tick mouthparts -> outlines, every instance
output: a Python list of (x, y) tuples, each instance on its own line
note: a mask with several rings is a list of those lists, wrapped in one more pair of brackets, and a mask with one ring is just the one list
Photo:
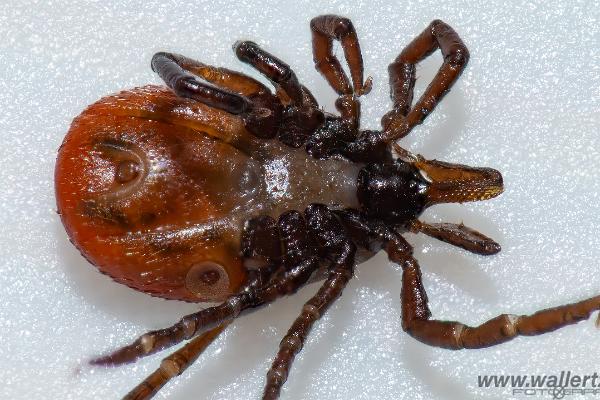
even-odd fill
[(502, 176), (499, 171), (491, 168), (482, 168), (474, 167), (458, 164), (453, 164), (435, 160), (425, 160), (421, 158), (414, 163), (428, 181), (429, 183), (426, 194), (427, 200), (427, 206), (443, 203), (461, 203), (465, 202), (486, 200), (497, 196), (503, 192), (503, 181)]

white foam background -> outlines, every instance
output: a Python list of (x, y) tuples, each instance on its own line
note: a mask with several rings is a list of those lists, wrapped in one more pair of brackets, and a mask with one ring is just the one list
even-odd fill
[[(471, 62), (459, 82), (426, 122), (401, 143), (426, 157), (500, 169), (504, 175), (506, 190), (502, 197), (482, 203), (438, 207), (427, 211), (424, 220), (463, 221), (500, 241), (504, 251), (486, 259), (425, 237), (409, 236), (421, 265), (434, 316), (476, 324), (502, 312), (525, 313), (598, 294), (600, 290), (599, 259), (600, 84), (600, 13), (593, 1), (571, 1), (548, 6), (544, 0), (523, 4), (500, 1), (344, 1), (314, 2), (244, 1), (226, 6), (213, 1), (144, 1), (130, 2), (13, 1), (0, 7), (0, 63), (0, 207), (0, 399), (82, 399), (119, 398), (158, 366), (161, 354), (121, 368), (76, 371), (88, 358), (126, 343), (146, 330), (162, 327), (195, 310), (197, 306), (153, 298), (116, 284), (87, 263), (69, 243), (54, 208), (53, 171), (56, 152), (73, 117), (97, 98), (121, 89), (159, 81), (148, 65), (154, 51), (171, 51), (257, 75), (234, 58), (230, 47), (236, 39), (251, 39), (288, 62), (326, 108), (333, 111), (334, 93), (313, 68), (308, 24), (311, 17), (324, 13), (339, 13), (353, 19), (363, 48), (366, 73), (374, 78), (374, 91), (363, 99), (363, 127), (378, 128), (381, 115), (389, 108), (387, 66), (405, 45), (434, 18), (442, 18), (457, 30), (471, 51)], [(360, 266), (344, 294), (317, 325), (295, 363), (282, 397), (288, 399), (509, 399), (509, 390), (477, 388), (477, 374), (594, 373), (600, 359), (600, 334), (591, 320), (536, 338), (523, 338), (489, 349), (455, 352), (424, 346), (406, 335), (400, 328), (400, 271), (381, 254)], [(190, 369), (162, 390), (157, 398), (259, 399), (266, 372), (280, 340), (303, 304), (318, 288), (314, 283), (292, 296), (237, 320)], [(422, 91), (442, 60), (438, 53), (419, 66), (417, 90)]]

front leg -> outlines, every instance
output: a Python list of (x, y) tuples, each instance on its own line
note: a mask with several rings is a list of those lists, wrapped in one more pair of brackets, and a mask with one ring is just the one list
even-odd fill
[(483, 255), (492, 255), (498, 253), (501, 249), (500, 245), (490, 238), (477, 231), (462, 224), (444, 223), (425, 223), (418, 220), (414, 220), (409, 225), (409, 229), (414, 233), (422, 233), (439, 240), (464, 249), (473, 253)]
[(451, 349), (476, 348), (488, 347), (508, 341), (517, 336), (534, 336), (553, 331), (562, 327), (582, 321), (589, 318), (592, 312), (600, 309), (600, 295), (580, 302), (542, 310), (530, 315), (522, 315), (502, 314), (474, 327), (468, 326), (459, 322), (431, 319), (427, 296), (422, 280), (420, 268), (416, 260), (412, 256), (412, 247), (405, 241), (403, 244), (393, 243), (388, 244), (387, 250), (390, 260), (400, 265), (403, 269), (403, 279), (401, 296), (402, 304), (402, 326), (404, 330), (417, 340), (433, 346)]

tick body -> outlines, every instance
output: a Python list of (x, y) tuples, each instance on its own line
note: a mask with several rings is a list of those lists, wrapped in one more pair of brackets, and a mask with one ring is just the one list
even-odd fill
[[(475, 327), (431, 318), (419, 266), (403, 233), (423, 233), (478, 254), (491, 255), (501, 250), (497, 242), (462, 224), (448, 223), (429, 224), (418, 219), (426, 208), (441, 203), (485, 200), (497, 196), (503, 190), (501, 173), (491, 168), (478, 168), (427, 159), (404, 150), (395, 143), (425, 119), (458, 78), (468, 62), (469, 52), (455, 31), (441, 20), (434, 21), (389, 65), (393, 109), (383, 116), (381, 131), (360, 130), (360, 97), (370, 92), (371, 79), (364, 79), (361, 51), (355, 29), (349, 19), (328, 14), (311, 20), (315, 66), (338, 95), (337, 114), (325, 113), (288, 65), (252, 42), (237, 42), (233, 48), (239, 59), (257, 69), (273, 84), (271, 89), (245, 74), (206, 65), (176, 54), (156, 53), (151, 64), (167, 86), (144, 86), (100, 99), (75, 119), (59, 151), (55, 175), (58, 210), (72, 242), (91, 263), (120, 283), (156, 296), (193, 302), (207, 301), (221, 303), (184, 317), (173, 326), (144, 334), (133, 343), (91, 362), (96, 365), (119, 365), (187, 340), (188, 344), (163, 360), (159, 368), (125, 397), (139, 399), (152, 397), (167, 381), (187, 368), (223, 329), (244, 310), (272, 302), (280, 296), (292, 294), (320, 272), (325, 279), (320, 289), (305, 305), (283, 340), (267, 376), (263, 399), (277, 399), (295, 357), (313, 325), (341, 293), (353, 274), (355, 264), (382, 249), (404, 270), (401, 292), (403, 330), (421, 342), (450, 349), (479, 348), (505, 342), (519, 335), (537, 335), (585, 319), (600, 306), (598, 297), (525, 316), (503, 314)], [(421, 97), (413, 104), (416, 64), (439, 48), (445, 58), (439, 71)], [(340, 40), (350, 72), (349, 79), (332, 50), (333, 40)]]
[[(301, 149), (291, 148), (275, 140), (259, 139), (245, 131), (242, 124), (224, 113), (192, 100), (176, 96), (170, 89), (154, 86), (147, 86), (107, 97), (92, 105), (77, 118), (61, 148), (56, 170), (57, 198), (61, 215), (71, 237), (89, 260), (117, 281), (157, 296), (188, 301), (219, 301), (236, 292), (247, 279), (248, 269), (242, 265), (241, 240), (245, 223), (259, 216), (278, 217), (288, 210), (304, 210), (308, 205), (317, 201), (336, 207), (357, 207), (356, 182), (360, 166), (342, 159), (317, 160)], [(211, 136), (211, 132), (228, 136), (224, 140)]]

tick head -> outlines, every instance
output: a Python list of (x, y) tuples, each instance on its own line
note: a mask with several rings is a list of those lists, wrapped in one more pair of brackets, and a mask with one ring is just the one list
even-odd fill
[(428, 207), (440, 203), (461, 203), (469, 201), (478, 201), (492, 198), (503, 192), (503, 182), (501, 174), (496, 170), (489, 168), (479, 168), (456, 164), (452, 164), (434, 160), (426, 160), (417, 155), (414, 160), (406, 161), (399, 159), (386, 163), (369, 164), (359, 172), (357, 196), (364, 212), (371, 216), (389, 221), (396, 224), (402, 224), (415, 219)]
[(428, 182), (428, 187), (426, 192), (427, 202), (427, 206), (442, 203), (458, 203), (487, 200), (497, 196), (503, 192), (503, 179), (500, 172), (491, 168), (472, 167), (459, 164), (455, 164), (434, 160), (426, 160), (419, 155), (413, 165), (418, 168), (421, 174)]

